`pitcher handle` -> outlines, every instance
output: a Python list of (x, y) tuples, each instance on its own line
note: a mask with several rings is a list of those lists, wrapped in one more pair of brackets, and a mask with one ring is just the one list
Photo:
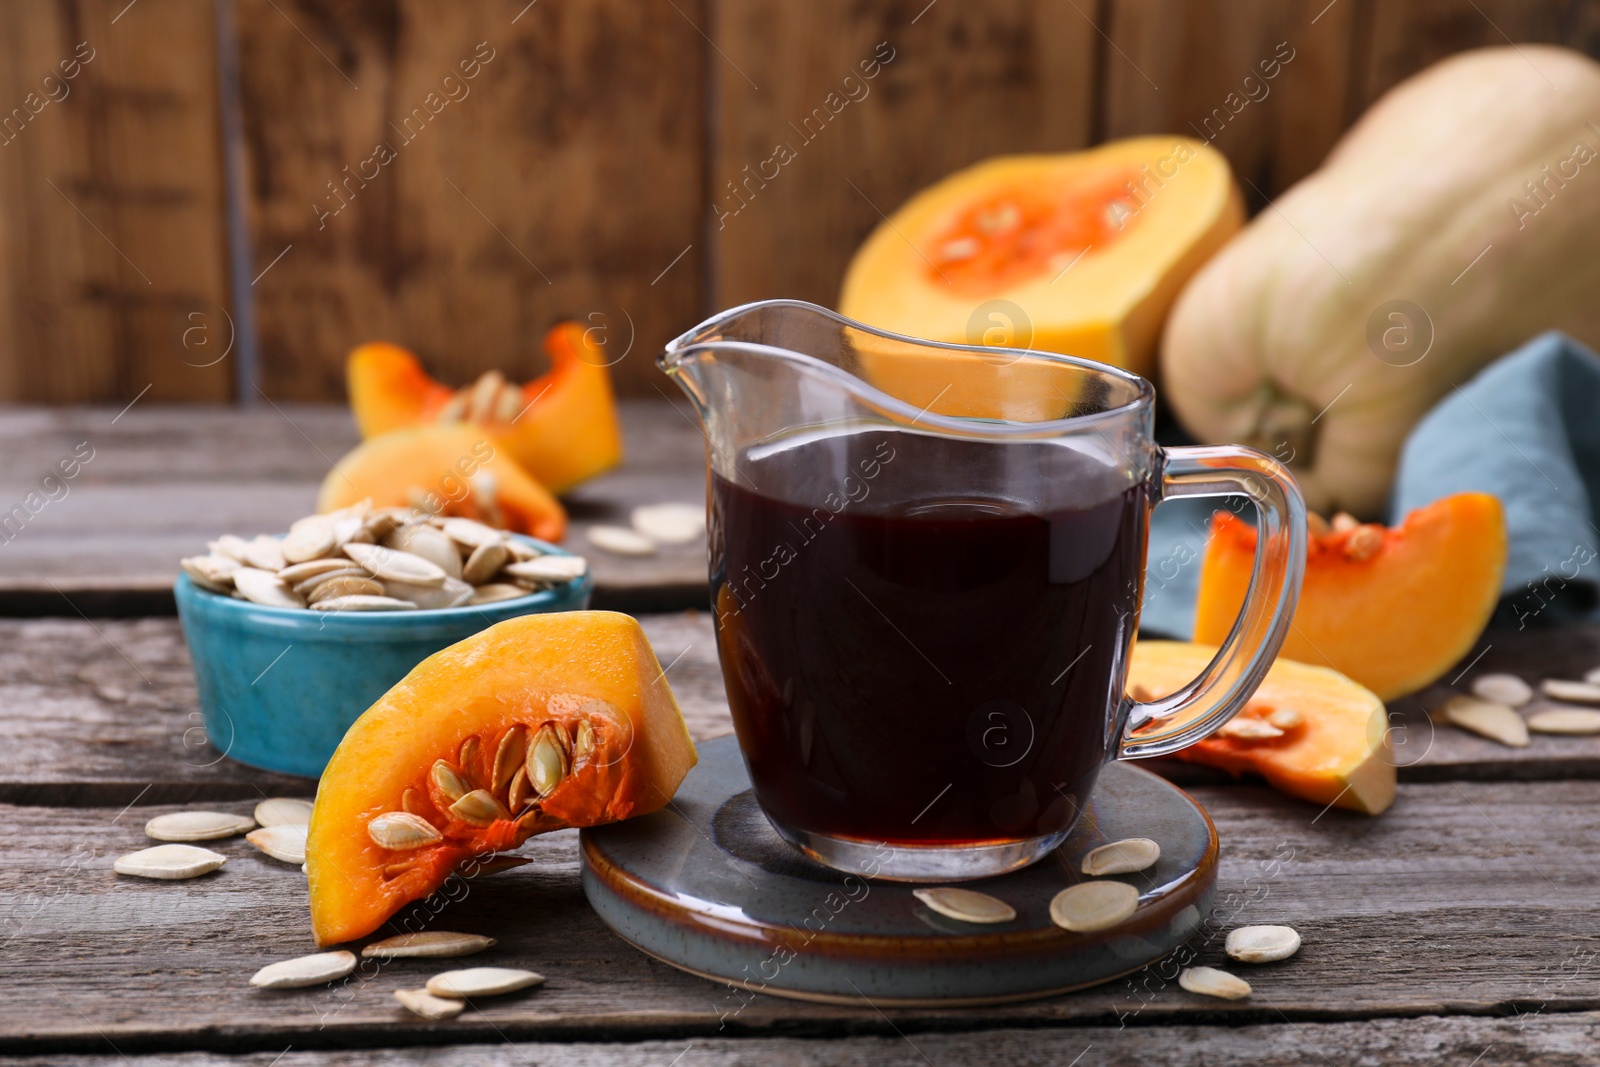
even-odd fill
[[(1161, 499), (1245, 495), (1256, 505), (1258, 537), (1250, 583), (1240, 614), (1212, 661), (1200, 675), (1175, 693), (1146, 703), (1124, 697), (1128, 704), (1117, 759), (1131, 759), (1167, 755), (1202, 739), (1234, 716), (1248, 701), (1268, 671), (1287, 634), (1300, 591), (1307, 553), (1307, 517), (1302, 495), (1287, 469), (1269, 456), (1239, 445), (1164, 449)], [(1201, 714), (1171, 728), (1128, 736), (1145, 725), (1201, 708)]]

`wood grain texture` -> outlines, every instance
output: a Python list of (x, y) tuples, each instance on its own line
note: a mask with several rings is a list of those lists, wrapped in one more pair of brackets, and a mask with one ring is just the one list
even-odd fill
[(1394, 810), (1379, 821), (1332, 811), (1321, 818), (1260, 788), (1202, 789), (1195, 793), (1216, 821), (1222, 843), (1215, 925), (1188, 946), (1188, 962), (1222, 965), (1221, 932), (1243, 923), (1286, 922), (1301, 931), (1306, 946), (1291, 961), (1247, 970), (1257, 993), (1239, 1003), (1208, 1000), (1180, 991), (1160, 966), (1099, 988), (1028, 1004), (975, 1010), (824, 1007), (759, 996), (742, 1002), (725, 987), (680, 973), (631, 949), (607, 931), (585, 903), (579, 886), (575, 834), (565, 831), (530, 843), (531, 865), (476, 881), (432, 919), (435, 927), (493, 934), (501, 944), (474, 962), (531, 967), (549, 979), (538, 991), (487, 1001), (442, 1027), (403, 1017), (390, 996), (447, 965), (412, 960), (359, 972), (345, 985), (276, 994), (251, 990), (245, 980), (260, 965), (311, 950), (304, 883), (298, 869), (260, 856), (238, 838), (216, 846), (230, 861), (217, 873), (183, 884), (120, 878), (109, 870), (113, 857), (146, 845), (141, 822), (164, 808), (0, 808), (8, 969), (29, 979), (11, 984), (11, 1009), (0, 1021), (0, 1052), (67, 1052), (180, 1050), (257, 1051), (450, 1040), (695, 1039), (736, 1036), (904, 1035), (1058, 1024), (1139, 1028), (1189, 1023), (1289, 1026), (1380, 1016), (1537, 1014), (1600, 1009), (1599, 904), (1592, 889), (1600, 871), (1600, 782), (1407, 784)]
[[(23, 622), (0, 619), (0, 739), (7, 754), (0, 761), (0, 800), (15, 803), (69, 805), (178, 803), (314, 793), (313, 780), (265, 772), (224, 758), (202, 727), (190, 660), (176, 619), (114, 620), (42, 619)], [(694, 737), (705, 740), (732, 731), (707, 620), (691, 612), (647, 617), (643, 622)]]
[[(220, 758), (199, 729), (195, 689), (181, 633), (175, 619), (89, 620), (71, 619), (0, 620), (0, 737), (9, 742), (10, 754), (0, 760), (0, 802), (58, 805), (149, 803), (249, 797), (274, 790), (308, 791), (309, 782), (266, 774)], [(1534, 736), (1528, 749), (1513, 749), (1431, 720), (1428, 712), (1442, 703), (1450, 690), (1439, 687), (1391, 706), (1391, 738), (1400, 780), (1415, 782), (1600, 779), (1600, 737)], [(702, 740), (732, 732), (709, 613), (692, 611), (640, 617), (694, 734)], [(1530, 678), (1577, 675), (1580, 665), (1600, 662), (1600, 626), (1500, 641), (1474, 670), (1513, 669)], [(1173, 761), (1154, 761), (1149, 766), (1186, 787), (1227, 785), (1234, 781), (1218, 770)], [(1314, 816), (1317, 805), (1286, 800)]]
[[(248, 411), (218, 407), (162, 407), (141, 401), (121, 415), (116, 408), (25, 409), (0, 413), (0, 522), (0, 587), (0, 614), (116, 615), (170, 613), (177, 562), (220, 534), (278, 531), (313, 509), (317, 488), (332, 463), (358, 441), (348, 410), (330, 405), (267, 404)], [(703, 542), (662, 547), (658, 555), (642, 559), (608, 555), (589, 547), (584, 530), (595, 523), (628, 524), (632, 507), (648, 502), (705, 500), (704, 440), (691, 416), (658, 399), (622, 402), (627, 457), (621, 468), (585, 483), (569, 497), (571, 524), (566, 544), (590, 559), (597, 583), (594, 605), (627, 610), (669, 610), (708, 603)], [(41, 483), (62, 460), (86, 455), (75, 476), (47, 493)]]
[(1362, 108), (1398, 82), (1453, 53), (1471, 48), (1496, 47), (1525, 42), (1566, 43), (1594, 52), (1595, 14), (1590, 5), (1569, 3), (1565, 0), (1414, 0), (1399, 4), (1368, 0), (1363, 6), (1358, 47), (1359, 67), (1355, 76), (1356, 104)]
[[(1227, 1067), (1247, 1063), (1268, 1063), (1285, 1067), (1326, 1067), (1330, 1062), (1403, 1065), (1467, 1064), (1490, 1049), (1480, 1062), (1572, 1067), (1591, 1064), (1593, 1044), (1600, 1035), (1600, 1013), (1577, 1012), (1505, 1018), (1427, 1016), (1342, 1023), (1242, 1026), (1171, 1025), (1142, 1028), (1080, 1027), (833, 1038), (825, 1041), (790, 1038), (704, 1038), (623, 1043), (539, 1043), (486, 1040), (481, 1044), (432, 1047), (345, 1049), (336, 1053), (291, 1050), (230, 1056), (199, 1052), (158, 1054), (120, 1059), (114, 1055), (77, 1057), (77, 1062), (96, 1067), (131, 1063), (137, 1067), (308, 1067), (335, 1062), (356, 1067), (450, 1064), (454, 1067), (492, 1067), (508, 1063), (562, 1064), (568, 1067), (665, 1067), (680, 1055), (689, 1067), (924, 1067), (928, 1064), (1004, 1064), (1008, 1067), (1065, 1067), (1075, 1061), (1096, 1067), (1147, 1067), (1166, 1063), (1189, 1067)], [(13, 1067), (43, 1067), (56, 1062), (38, 1056), (10, 1059)], [(448, 1034), (448, 1023), (429, 1037)]]
[[(963, 4), (902, 0), (868, 3), (851, 0), (786, 0), (780, 3), (714, 4), (711, 67), (715, 134), (707, 182), (710, 192), (710, 245), (714, 255), (712, 301), (717, 308), (770, 297), (799, 298), (833, 306), (846, 265), (860, 241), (914, 192), (957, 169), (995, 154), (1068, 150), (1086, 146), (1092, 134), (1095, 29), (1072, 5), (1029, 0)], [(865, 78), (861, 64), (887, 58), (874, 78)], [(786, 146), (794, 158), (776, 163), (778, 146)]]
[(1109, 138), (1168, 132), (1207, 141), (1229, 159), (1248, 203), (1255, 210), (1316, 168), (1345, 127), (1356, 5), (1348, 1), (1329, 5), (1326, 0), (1204, 0), (1198, 3), (1151, 0), (1111, 0), (1104, 72), (1104, 137)]
[(215, 32), (210, 5), (177, 0), (147, 0), (128, 10), (125, 0), (74, 0), (51, 4), (7, 4), (0, 8), (0, 222), (0, 400), (126, 403), (147, 389), (149, 400), (225, 400), (233, 397), (233, 364), (223, 356), (232, 340), (225, 253), (224, 189), (218, 118)]
[(238, 19), (257, 271), (283, 256), (258, 282), (263, 392), (275, 399), (332, 399), (343, 395), (343, 358), (354, 344), (384, 338), (415, 348), (446, 382), (464, 384), (492, 366), (528, 378), (544, 366), (538, 343), (545, 329), (561, 318), (594, 316), (633, 346), (612, 372), (622, 390), (648, 393), (663, 380), (651, 362), (663, 343), (699, 318), (703, 38), (700, 0), (541, 0), (483, 0), (441, 8), (421, 1), (239, 0)]

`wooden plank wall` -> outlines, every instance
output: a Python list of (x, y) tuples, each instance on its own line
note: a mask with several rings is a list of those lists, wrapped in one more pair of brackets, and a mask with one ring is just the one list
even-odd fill
[[(1558, 42), (1600, 53), (1600, 12), (1581, 0), (576, 0), (468, 0), (448, 6), (405, 0), (56, 0), (0, 5), (0, 401), (329, 400), (342, 397), (342, 354), (359, 341), (384, 336), (416, 347), (442, 377), (459, 383), (494, 365), (525, 375), (542, 367), (537, 339), (559, 316), (585, 316), (629, 352), (613, 370), (623, 392), (650, 395), (667, 387), (652, 364), (660, 343), (712, 310), (747, 300), (789, 295), (829, 303), (855, 244), (914, 190), (990, 153), (1075, 149), (1106, 138), (1165, 131), (1204, 135), (1232, 160), (1256, 209), (1313, 169), (1356, 114), (1397, 80), (1458, 49), (1518, 41)], [(228, 232), (219, 63), (236, 55), (241, 233)], [(251, 299), (260, 351), (254, 370), (222, 357), (233, 334), (235, 282)], [(229, 248), (245, 251), (242, 279), (229, 279)], [(218, 45), (219, 11), (234, 34)]]

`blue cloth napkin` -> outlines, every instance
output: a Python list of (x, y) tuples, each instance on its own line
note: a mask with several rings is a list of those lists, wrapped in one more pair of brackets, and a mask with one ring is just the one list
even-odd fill
[[(1520, 628), (1557, 623), (1593, 614), (1600, 585), (1600, 535), (1595, 505), (1600, 499), (1600, 356), (1566, 335), (1550, 331), (1491, 364), (1471, 380), (1452, 389), (1414, 428), (1403, 448), (1387, 521), (1393, 523), (1414, 509), (1456, 492), (1481, 491), (1496, 495), (1505, 507), (1510, 548), (1496, 624)], [(1180, 500), (1161, 505), (1152, 516), (1142, 631), (1185, 639), (1192, 633), (1194, 605), (1210, 514), (1223, 502)]]

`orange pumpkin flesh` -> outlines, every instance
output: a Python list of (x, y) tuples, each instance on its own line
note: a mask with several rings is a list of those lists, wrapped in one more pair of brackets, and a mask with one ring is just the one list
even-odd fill
[[(571, 612), (510, 619), (437, 653), (418, 665), (351, 726), (323, 773), (309, 827), (307, 861), (313, 931), (320, 946), (370, 935), (407, 903), (428, 896), (474, 856), (517, 848), (531, 835), (569, 827), (593, 826), (655, 811), (666, 804), (698, 757), (661, 668), (636, 619), (612, 612)], [(566, 749), (569, 771), (550, 792), (520, 814), (513, 810), (516, 768), (522, 768), (526, 787), (528, 757), (514, 761), (517, 734), (529, 752), (547, 725)], [(405, 811), (428, 822), (443, 839), (415, 848), (383, 848), (368, 827), (375, 818)], [(462, 788), (483, 790), (492, 801), (474, 793), (464, 805), (456, 799)]]
[(323, 481), (316, 504), (319, 512), (329, 512), (369, 499), (374, 507), (414, 507), (433, 514), (464, 516), (551, 541), (559, 541), (566, 530), (566, 513), (558, 500), (494, 444), (483, 429), (458, 424), (401, 429), (368, 439), (339, 460)]
[[(1215, 734), (1177, 753), (1178, 759), (1218, 767), (1236, 775), (1253, 771), (1284, 792), (1320, 805), (1331, 805), (1375, 815), (1388, 808), (1395, 798), (1396, 771), (1388, 740), (1386, 709), (1375, 694), (1334, 671), (1279, 658), (1239, 717), (1264, 719), (1278, 708), (1298, 711), (1303, 719), (1280, 737), (1245, 741)], [(1173, 693), (1200, 673), (1215, 654), (1215, 647), (1180, 642), (1138, 641), (1130, 660), (1129, 691), (1139, 687), (1156, 696)]]
[(621, 434), (607, 364), (612, 361), (591, 331), (572, 321), (552, 327), (542, 343), (552, 365), (548, 373), (521, 386), (509, 385), (495, 372), (458, 391), (432, 379), (412, 352), (392, 344), (377, 341), (354, 348), (347, 361), (347, 379), (353, 413), (363, 437), (371, 438), (401, 428), (463, 421), (482, 426), (492, 439), (552, 493), (561, 493), (620, 462), (622, 454)]
[[(1390, 701), (1431, 684), (1470, 651), (1498, 602), (1507, 553), (1507, 536), (1499, 500), (1481, 492), (1452, 495), (1412, 512), (1398, 528), (1364, 526), (1312, 537), (1299, 604), (1280, 655), (1288, 659), (1331, 667)], [(1256, 540), (1254, 527), (1221, 511), (1215, 517), (1201, 572), (1194, 636), (1199, 643), (1221, 643), (1234, 623), (1250, 579)], [(1369, 554), (1353, 551), (1362, 537), (1377, 547)]]

